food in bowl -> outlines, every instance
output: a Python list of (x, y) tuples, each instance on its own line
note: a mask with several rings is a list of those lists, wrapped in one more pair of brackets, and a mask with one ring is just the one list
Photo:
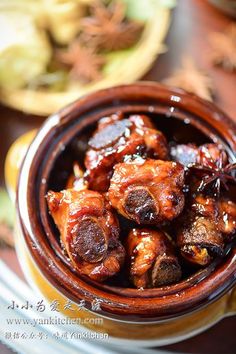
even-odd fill
[[(226, 151), (228, 160), (231, 164), (235, 162), (236, 143), (235, 138), (235, 126), (225, 114), (214, 105), (184, 91), (146, 82), (121, 86), (95, 92), (76, 101), (50, 117), (44, 124), (31, 144), (21, 168), (17, 196), (17, 247), (23, 268), (27, 270), (30, 280), (47, 300), (52, 301), (56, 299), (61, 303), (60, 311), (68, 317), (68, 311), (63, 310), (63, 306), (69, 299), (78, 310), (75, 315), (81, 318), (102, 316), (103, 326), (93, 325), (86, 322), (85, 326), (90, 329), (108, 334), (122, 345), (127, 342), (133, 346), (152, 346), (168, 344), (179, 341), (202, 331), (221, 319), (235, 311), (235, 291), (236, 251), (233, 231), (225, 239), (222, 255), (213, 255), (209, 265), (199, 265), (184, 258), (178, 245), (176, 231), (180, 228), (183, 215), (190, 210), (192, 192), (186, 182), (182, 189), (184, 196), (184, 209), (178, 216), (158, 227), (150, 224), (140, 225), (134, 220), (128, 219), (115, 210), (110, 209), (119, 221), (119, 241), (125, 249), (125, 260), (117, 259), (121, 269), (105, 279), (98, 281), (79, 271), (75, 266), (60, 241), (62, 237), (49, 211), (46, 196), (50, 190), (58, 193), (66, 189), (104, 193), (92, 189), (86, 176), (85, 156), (90, 147), (88, 143), (96, 130), (98, 121), (103, 117), (109, 117), (113, 115), (124, 115), (120, 119), (128, 118), (132, 115), (146, 115), (151, 121), (155, 130), (161, 132), (168, 142), (167, 149), (170, 155), (167, 159), (151, 156), (138, 156), (140, 160), (159, 160), (183, 164), (173, 156), (172, 152), (179, 147), (189, 149), (189, 144), (199, 147), (212, 144)], [(217, 197), (217, 188), (213, 188), (212, 195), (208, 194), (207, 187), (199, 192), (199, 197), (212, 197), (218, 201), (223, 200), (222, 206), (235, 210), (235, 184), (228, 182), (229, 191), (222, 188), (220, 198)], [(172, 273), (174, 266), (178, 261), (181, 271), (181, 279), (173, 279), (171, 284), (164, 285), (167, 272), (159, 273), (160, 269), (165, 269), (165, 255), (172, 275), (176, 276), (179, 272)], [(189, 166), (185, 166), (184, 181), (197, 176), (201, 181), (204, 176)], [(145, 263), (148, 259), (143, 252), (138, 255), (135, 250), (137, 246), (140, 250), (143, 244), (149, 246), (150, 263)], [(225, 229), (230, 230), (236, 226), (230, 221)], [(100, 305), (99, 309), (91, 307), (95, 299)], [(145, 231), (152, 232), (152, 237), (146, 237)], [(191, 162), (191, 154), (184, 154)], [(118, 160), (115, 165), (128, 162)], [(107, 251), (103, 260), (111, 254)], [(234, 176), (234, 171), (226, 174)], [(79, 307), (82, 301), (85, 308)], [(140, 240), (140, 247), (135, 241)], [(92, 254), (93, 260), (98, 256)], [(141, 235), (136, 239), (137, 232)], [(147, 268), (142, 267), (142, 261)], [(155, 269), (159, 275), (157, 279)], [(113, 178), (112, 172), (109, 181)]]
[(125, 115), (118, 113), (100, 119), (95, 130), (78, 153), (78, 161), (74, 161), (74, 175), (70, 176), (64, 189), (60, 191), (49, 190), (46, 196), (49, 211), (60, 233), (61, 247), (76, 272), (99, 282), (106, 282), (110, 277), (118, 278), (118, 286), (133, 287), (140, 289), (158, 287), (180, 282), (188, 274), (193, 274), (197, 269), (207, 266), (215, 259), (225, 255), (236, 232), (236, 205), (228, 192), (228, 186), (236, 182), (235, 174), (236, 164), (230, 163), (227, 153), (219, 143), (207, 143), (198, 146), (191, 141), (187, 144), (177, 144), (174, 139), (167, 139), (161, 129), (153, 123), (150, 116), (141, 114)]

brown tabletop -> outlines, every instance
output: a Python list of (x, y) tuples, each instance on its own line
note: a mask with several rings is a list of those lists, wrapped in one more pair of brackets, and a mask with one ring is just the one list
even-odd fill
[[(221, 13), (208, 4), (207, 0), (177, 0), (177, 6), (173, 13), (173, 18), (171, 27), (166, 42), (169, 48), (168, 52), (160, 56), (153, 67), (143, 79), (150, 80), (159, 81), (171, 74), (175, 68), (179, 66), (183, 55), (192, 55), (198, 66), (207, 71), (212, 78), (216, 91), (215, 101), (236, 123), (236, 104), (235, 100), (236, 84), (236, 74), (228, 73), (219, 68), (213, 68), (209, 61), (209, 47), (207, 39), (208, 33), (212, 31), (222, 31), (232, 20)], [(236, 316), (225, 319), (204, 333), (193, 338), (174, 345), (164, 347), (160, 349), (176, 353), (220, 354), (231, 354), (236, 353), (236, 338), (235, 334), (236, 322)], [(44, 120), (39, 117), (34, 117), (0, 106), (0, 129), (1, 143), (0, 158), (1, 184), (3, 184), (3, 162), (7, 150), (16, 137), (21, 135), (22, 133), (40, 125)], [(11, 267), (23, 278), (14, 250), (4, 249), (0, 249), (0, 256)], [(0, 354), (12, 353), (12, 351), (0, 344)]]

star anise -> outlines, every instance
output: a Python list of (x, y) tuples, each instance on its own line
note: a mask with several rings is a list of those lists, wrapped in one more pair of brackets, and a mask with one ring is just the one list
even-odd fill
[(224, 163), (227, 161), (227, 157), (225, 151), (221, 150), (219, 154), (219, 159), (213, 160), (211, 156), (207, 150), (203, 147), (200, 151), (201, 156), (200, 158), (203, 162), (203, 164), (194, 164), (189, 168), (196, 173), (196, 175), (202, 178), (200, 183), (197, 189), (198, 192), (202, 192), (211, 186), (212, 191), (215, 196), (219, 196), (220, 194), (221, 186), (225, 188), (228, 192), (229, 188), (227, 182), (236, 183), (236, 177), (232, 175), (232, 171), (236, 171), (236, 163), (230, 164), (232, 163)]
[(82, 45), (78, 39), (72, 42), (67, 51), (57, 51), (57, 57), (60, 62), (71, 67), (70, 74), (72, 79), (76, 79), (82, 81), (84, 83), (101, 79), (102, 75), (101, 70), (105, 63), (105, 58), (102, 56), (97, 54), (93, 48), (88, 48)]
[(236, 69), (236, 24), (232, 23), (224, 32), (214, 32), (209, 35), (209, 41), (212, 48), (211, 59), (214, 65), (218, 65), (222, 66), (225, 70), (232, 71)]
[(173, 76), (172, 76), (162, 81), (169, 85), (178, 87), (183, 89), (191, 93), (193, 93), (205, 99), (212, 101), (212, 97), (213, 89), (212, 81), (208, 75), (202, 71), (197, 68), (193, 60), (189, 57), (182, 57), (182, 67), (174, 72)]
[(101, 1), (95, 1), (95, 3), (91, 5), (91, 16), (81, 20), (82, 37), (83, 41), (96, 48), (109, 51), (119, 50), (128, 48), (134, 45), (140, 37), (143, 27), (143, 25), (135, 21), (128, 20), (125, 16), (126, 12), (126, 6), (124, 2), (118, 1), (114, 1), (107, 6)]

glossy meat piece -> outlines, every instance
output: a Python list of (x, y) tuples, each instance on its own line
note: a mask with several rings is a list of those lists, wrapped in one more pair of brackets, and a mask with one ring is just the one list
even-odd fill
[(220, 145), (211, 143), (213, 144), (205, 144), (199, 147), (198, 150), (199, 151), (196, 163), (207, 167), (214, 168), (220, 168), (225, 166), (228, 162), (228, 158), (227, 154)]
[(103, 196), (98, 192), (86, 190), (78, 191), (71, 189), (58, 192), (49, 191), (46, 198), (50, 212), (60, 232), (61, 242), (65, 249), (74, 267), (82, 274), (84, 274), (97, 281), (102, 281), (118, 272), (123, 264), (125, 253), (124, 248), (119, 240), (119, 227), (118, 222), (109, 205)]
[(162, 159), (167, 159), (168, 155), (168, 147), (167, 142), (164, 136), (160, 131), (156, 130), (149, 118), (143, 115), (133, 115), (126, 119), (121, 119), (121, 115), (113, 115), (113, 116), (105, 118), (99, 121), (97, 129), (89, 142), (89, 148), (85, 156), (86, 178), (89, 183), (89, 188), (100, 191), (107, 191), (109, 186), (109, 182), (113, 172), (113, 166), (117, 163), (133, 159), (138, 156), (145, 158), (150, 157)]
[(162, 232), (149, 229), (133, 229), (129, 234), (127, 240), (127, 252), (130, 262), (130, 278), (135, 287), (140, 288), (151, 288), (165, 285), (177, 282), (181, 279), (181, 269), (176, 256), (175, 255), (172, 243), (168, 236)]
[(177, 244), (181, 251), (182, 256), (187, 260), (193, 263), (203, 266), (209, 264), (214, 256), (218, 255), (222, 255), (224, 246), (222, 234), (218, 226), (218, 206), (216, 201), (214, 198), (206, 197), (202, 195), (198, 195), (192, 202), (187, 211), (179, 221), (179, 227), (177, 230)]
[(213, 220), (217, 220), (218, 214), (218, 204), (216, 199), (212, 197), (208, 196), (206, 196), (203, 194), (197, 194), (193, 199), (192, 197), (191, 206), (191, 211), (196, 215), (200, 215), (200, 216), (212, 218)]
[(184, 170), (183, 166), (175, 162), (168, 161), (154, 160), (149, 160), (135, 161), (128, 163), (123, 163), (117, 164), (114, 168), (114, 172), (108, 192), (109, 199), (113, 207), (121, 214), (127, 218), (135, 221), (139, 224), (149, 224), (156, 225), (165, 221), (171, 220), (178, 216), (183, 209), (184, 203), (184, 195), (182, 191), (184, 183)]
[(210, 191), (215, 197), (219, 197), (222, 189), (229, 190), (228, 184), (236, 183), (236, 179), (233, 175), (233, 171), (236, 170), (236, 164), (229, 164), (228, 157), (226, 152), (220, 145), (214, 144), (206, 144), (199, 147), (190, 144), (188, 145), (177, 145), (176, 147), (172, 147), (170, 153), (173, 159), (182, 163), (188, 167), (188, 176), (187, 180), (192, 193)]
[(227, 153), (222, 149), (222, 147), (217, 144), (210, 143), (212, 144), (205, 144), (198, 147), (193, 144), (182, 144), (171, 147), (170, 151), (170, 155), (173, 160), (182, 164), (185, 166), (189, 166), (193, 164), (197, 164), (202, 165), (208, 167), (217, 167), (217, 165), (222, 159), (222, 168), (228, 163)]
[(221, 199), (218, 204), (219, 204), (219, 227), (220, 231), (224, 234), (225, 241), (227, 242), (232, 240), (236, 234), (236, 203), (226, 199)]
[(192, 144), (178, 144), (180, 145), (171, 146), (170, 151), (170, 155), (172, 160), (180, 163), (185, 166), (188, 166), (194, 163), (196, 163), (198, 155), (198, 148), (196, 145)]

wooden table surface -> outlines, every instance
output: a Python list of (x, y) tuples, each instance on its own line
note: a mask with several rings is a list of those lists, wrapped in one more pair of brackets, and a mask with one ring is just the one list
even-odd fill
[[(166, 40), (169, 49), (168, 52), (160, 56), (153, 67), (144, 78), (147, 80), (159, 81), (165, 78), (172, 73), (174, 69), (179, 67), (183, 55), (191, 55), (194, 59), (199, 67), (207, 71), (212, 78), (216, 91), (215, 101), (236, 123), (236, 74), (228, 73), (219, 68), (213, 68), (209, 62), (209, 52), (210, 50), (207, 38), (208, 33), (212, 31), (222, 31), (232, 20), (216, 10), (205, 0), (177, 0), (177, 6), (173, 13), (172, 25)], [(178, 353), (219, 354), (231, 354), (236, 353), (236, 337), (235, 333), (236, 323), (236, 316), (225, 319), (206, 332), (183, 342), (162, 348), (163, 350)], [(0, 106), (0, 130), (1, 142), (0, 157), (1, 185), (3, 182), (3, 170), (4, 158), (7, 150), (16, 137), (28, 130), (39, 126), (43, 122), (42, 118), (22, 114), (4, 107)], [(0, 254), (1, 258), (7, 262), (21, 277), (23, 276), (13, 250), (5, 249), (1, 249)], [(12, 351), (0, 344), (0, 354), (12, 353)]]

